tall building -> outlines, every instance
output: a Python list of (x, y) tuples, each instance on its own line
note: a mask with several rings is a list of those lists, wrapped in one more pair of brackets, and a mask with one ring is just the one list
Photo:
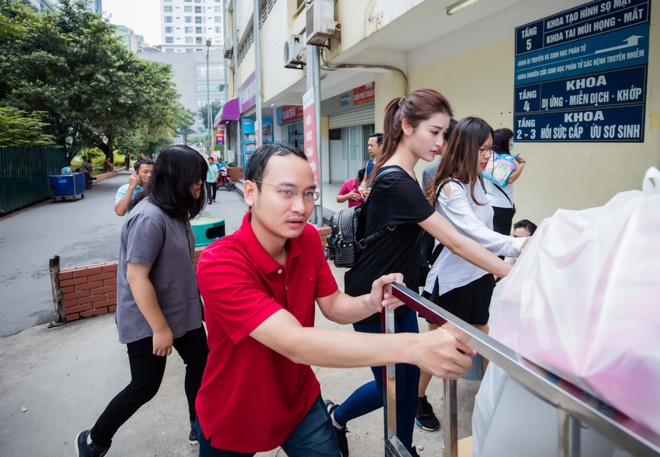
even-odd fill
[[(45, 11), (53, 11), (55, 7), (53, 6), (57, 4), (57, 0), (21, 0), (26, 4), (32, 7), (36, 12)], [(102, 0), (89, 0), (89, 4), (88, 9), (93, 12), (101, 14), (102, 12)]]
[[(198, 133), (205, 133), (204, 124), (197, 114), (198, 110), (207, 105), (207, 99), (211, 102), (224, 100), (225, 83), (224, 78), (224, 59), (221, 51), (210, 49), (207, 66), (206, 52), (160, 52), (157, 47), (148, 47), (143, 49), (139, 55), (141, 59), (169, 64), (172, 65), (173, 81), (180, 96), (179, 100), (185, 108), (195, 113), (195, 123), (192, 128)], [(216, 116), (215, 112), (211, 114), (212, 119)], [(208, 69), (208, 81), (207, 78), (207, 67)]]
[(53, 11), (54, 8), (50, 0), (23, 0), (23, 3), (33, 8), (36, 12), (45, 11)]
[(223, 23), (222, 19), (223, 13), (222, 0), (160, 0), (161, 8), (161, 27), (163, 40), (162, 47), (163, 52), (184, 52), (205, 51), (207, 39), (211, 39), (211, 49), (221, 49), (223, 42)]
[(126, 46), (131, 52), (135, 53), (139, 53), (147, 44), (146, 44), (143, 36), (135, 33), (131, 28), (121, 25), (117, 25), (116, 35), (120, 36), (124, 41)]

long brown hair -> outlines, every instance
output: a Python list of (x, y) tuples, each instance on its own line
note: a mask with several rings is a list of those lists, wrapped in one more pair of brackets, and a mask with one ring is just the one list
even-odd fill
[(418, 89), (406, 97), (395, 98), (391, 100), (385, 108), (384, 119), (383, 150), (375, 162), (373, 170), (368, 178), (372, 182), (378, 169), (393, 156), (403, 135), (402, 123), (405, 118), (411, 126), (416, 129), (422, 121), (426, 120), (437, 113), (443, 113), (453, 117), (451, 106), (447, 99), (438, 91), (431, 89)]
[(470, 186), (471, 197), (476, 204), (481, 205), (486, 204), (477, 201), (474, 195), (474, 188), (477, 183), (479, 173), (477, 169), (479, 154), (478, 150), (487, 139), (489, 135), (493, 138), (494, 134), (492, 127), (481, 118), (473, 117), (466, 117), (459, 121), (452, 133), (445, 153), (442, 158), (434, 179), (426, 190), (426, 195), (429, 202), (434, 205), (437, 198), (436, 189), (445, 179), (453, 178), (462, 183)]

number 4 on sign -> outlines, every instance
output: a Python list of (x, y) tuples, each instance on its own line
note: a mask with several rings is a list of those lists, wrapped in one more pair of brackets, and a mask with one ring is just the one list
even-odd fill
[(527, 112), (530, 111), (530, 106), (529, 101), (526, 100), (524, 103), (523, 109)]

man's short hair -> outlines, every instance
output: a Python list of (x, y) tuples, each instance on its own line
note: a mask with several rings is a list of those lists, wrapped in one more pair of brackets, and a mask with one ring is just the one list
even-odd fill
[(245, 170), (245, 179), (256, 182), (258, 190), (261, 190), (261, 186), (260, 182), (262, 179), (268, 162), (273, 155), (284, 156), (292, 154), (301, 158), (306, 161), (308, 160), (305, 154), (299, 150), (284, 144), (275, 143), (264, 145), (256, 149), (255, 152), (250, 155)]
[(377, 139), (377, 143), (379, 146), (382, 145), (383, 141), (383, 133), (377, 133), (370, 134), (368, 138), (375, 138)]
[(537, 228), (537, 225), (530, 221), (526, 219), (522, 219), (514, 224), (514, 230), (518, 228), (522, 228), (526, 230), (532, 235), (534, 234)]
[(147, 165), (154, 165), (155, 162), (152, 159), (148, 158), (142, 158), (144, 159), (137, 160), (134, 165), (134, 169), (137, 173), (139, 170), (140, 166), (144, 164)]

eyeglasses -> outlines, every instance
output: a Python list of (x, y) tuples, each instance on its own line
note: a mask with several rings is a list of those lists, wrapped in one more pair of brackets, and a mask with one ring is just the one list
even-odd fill
[(486, 155), (486, 153), (492, 151), (494, 146), (493, 145), (489, 145), (491, 146), (483, 147), (479, 148), (478, 150), (481, 155)]
[(286, 199), (288, 200), (292, 199), (296, 197), (302, 192), (304, 200), (309, 201), (317, 201), (320, 196), (320, 192), (312, 190), (305, 190), (301, 191), (292, 186), (288, 185), (277, 185), (263, 182), (259, 181), (253, 181), (256, 183), (263, 184), (278, 188), (278, 192)]

